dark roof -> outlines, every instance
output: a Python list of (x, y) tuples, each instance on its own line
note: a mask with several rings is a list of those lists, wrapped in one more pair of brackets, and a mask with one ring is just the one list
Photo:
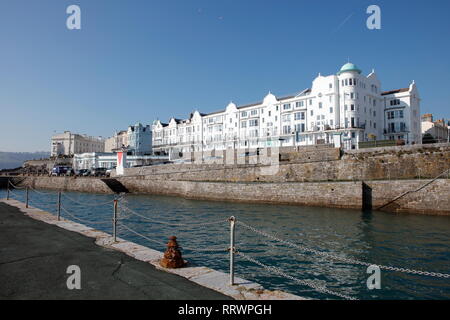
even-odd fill
[(241, 109), (243, 108), (250, 107), (262, 104), (262, 102), (258, 102), (250, 104), (239, 106), (238, 105), (237, 109)]
[(381, 94), (382, 96), (387, 95), (399, 93), (404, 92), (408, 92), (409, 90), (409, 88), (404, 88), (400, 89), (394, 90), (382, 92)]

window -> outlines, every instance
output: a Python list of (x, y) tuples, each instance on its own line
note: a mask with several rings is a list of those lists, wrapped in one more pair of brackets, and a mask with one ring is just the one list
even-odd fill
[(258, 126), (258, 119), (253, 119), (249, 121), (249, 126), (251, 127)]
[(284, 104), (283, 106), (283, 110), (289, 110), (291, 108), (291, 104)]
[(310, 115), (313, 116), (314, 112), (313, 114), (313, 110), (310, 110)]
[(300, 101), (296, 102), (296, 108), (299, 108), (304, 106), (304, 101)]
[(355, 109), (355, 105), (353, 104), (351, 104), (351, 111), (354, 111)]
[(392, 106), (396, 105), (400, 105), (400, 99), (394, 99), (390, 101), (390, 105)]
[(245, 111), (241, 112), (241, 117), (247, 117), (247, 113), (248, 112)]
[(312, 105), (312, 99), (309, 100), (309, 105)]
[(283, 115), (282, 116), (282, 121), (285, 122), (290, 121), (291, 119), (290, 114), (285, 114)]
[(271, 111), (268, 112), (269, 118), (271, 115)]
[(323, 108), (322, 107), (322, 102), (319, 102), (319, 109)]
[(295, 127), (295, 131), (298, 132), (304, 132), (305, 130), (305, 124), (303, 123), (299, 123), (301, 124), (296, 124)]
[(241, 128), (246, 128), (247, 126), (247, 122), (246, 121), (242, 121), (241, 124)]
[(285, 125), (287, 126), (283, 126), (283, 134), (291, 134), (291, 126), (289, 125)]
[(254, 116), (258, 114), (258, 110), (252, 110), (251, 112), (251, 116)]
[(333, 107), (330, 107), (329, 112), (332, 113), (333, 113)]
[(331, 82), (329, 85), (329, 89), (332, 89), (333, 86)]

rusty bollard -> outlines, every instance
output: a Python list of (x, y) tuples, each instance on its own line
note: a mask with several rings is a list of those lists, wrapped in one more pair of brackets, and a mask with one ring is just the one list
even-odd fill
[(167, 249), (164, 253), (164, 257), (160, 260), (160, 265), (165, 268), (180, 268), (186, 265), (186, 263), (183, 259), (175, 236), (171, 236), (167, 245)]

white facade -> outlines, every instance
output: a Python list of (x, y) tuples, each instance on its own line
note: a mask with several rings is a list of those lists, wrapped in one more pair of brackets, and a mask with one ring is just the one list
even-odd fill
[(407, 88), (385, 92), (382, 95), (384, 99), (385, 110), (384, 114), (385, 118), (384, 120), (385, 124), (384, 136), (389, 140), (403, 139), (409, 144), (420, 144), (422, 140), (420, 113), (420, 98), (414, 80), (411, 85)]
[(446, 142), (450, 142), (449, 126), (445, 122), (445, 120), (441, 120), (433, 121), (433, 116), (430, 114), (426, 114), (422, 116), (421, 128), (422, 132), (422, 136), (426, 134), (430, 134), (438, 143)]
[[(75, 154), (73, 160), (73, 168), (77, 170), (83, 169), (102, 168), (112, 168), (116, 167), (117, 163), (117, 153), (94, 152), (94, 153)], [(163, 157), (144, 155), (130, 155), (126, 157), (126, 167), (130, 167), (137, 166), (146, 165), (150, 164), (156, 160), (168, 160), (168, 157)]]
[[(314, 80), (310, 89), (305, 89), (296, 95), (285, 97), (277, 97), (271, 93), (267, 94), (261, 102), (242, 106), (237, 106), (232, 102), (222, 111), (202, 115), (197, 111), (193, 112), (187, 120), (172, 119), (166, 124), (156, 120), (153, 125), (153, 147), (155, 152), (166, 152), (177, 151), (181, 152), (219, 150), (230, 148), (252, 148), (278, 146), (301, 146), (319, 144), (333, 144), (348, 149), (357, 149), (359, 142), (403, 137), (407, 143), (420, 143), (420, 99), (414, 81), (409, 88), (385, 92), (381, 92), (381, 84), (373, 70), (367, 77), (353, 64), (347, 62), (336, 75), (325, 76), (319, 75)], [(387, 119), (386, 112), (402, 108), (404, 125), (394, 125), (394, 130), (399, 126), (403, 131), (388, 132), (388, 123), (392, 123), (391, 118)], [(391, 106), (390, 100), (400, 99), (401, 105)]]
[(51, 139), (51, 156), (56, 156), (63, 155), (72, 156), (77, 153), (96, 152), (104, 152), (105, 146), (105, 140), (100, 137), (93, 137), (85, 135), (72, 133), (68, 131), (63, 132), (65, 133), (53, 135)]
[(105, 152), (112, 152), (123, 149), (123, 148), (127, 148), (128, 144), (128, 136), (127, 131), (120, 131), (115, 134), (111, 137), (105, 140)]

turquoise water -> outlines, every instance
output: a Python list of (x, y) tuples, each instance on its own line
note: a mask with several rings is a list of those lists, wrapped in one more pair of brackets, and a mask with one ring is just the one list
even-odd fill
[[(173, 197), (146, 195), (126, 195), (126, 205), (139, 214), (150, 219), (167, 223), (180, 224), (175, 226), (151, 222), (135, 215), (128, 215), (123, 209), (119, 215), (126, 226), (154, 241), (144, 239), (121, 227), (119, 237), (162, 251), (166, 248), (157, 242), (166, 243), (169, 236), (176, 235), (183, 250), (184, 258), (194, 264), (207, 266), (227, 273), (229, 264), (227, 249), (229, 242), (229, 224), (225, 222), (198, 228), (197, 223), (218, 221), (233, 216), (251, 226), (305, 247), (345, 257), (376, 264), (445, 273), (450, 273), (450, 217), (410, 215), (397, 215), (380, 212), (361, 212), (355, 210), (233, 203), (189, 200)], [(314, 281), (336, 292), (359, 299), (450, 299), (450, 279), (446, 279), (381, 270), (381, 290), (368, 290), (366, 284), (367, 277), (366, 266), (344, 263), (298, 249), (294, 249), (253, 232), (237, 224), (236, 229), (237, 249), (267, 265), (282, 269), (285, 273), (298, 279)], [(112, 200), (113, 195), (97, 195), (72, 192), (63, 197), (63, 207), (78, 218), (83, 219), (83, 223), (111, 234), (112, 203), (92, 208), (85, 206)], [(237, 256), (236, 261), (236, 276), (257, 282), (269, 289), (278, 289), (309, 298), (334, 299), (338, 297), (320, 292), (264, 269)], [(54, 191), (38, 190), (49, 194), (30, 193), (31, 205), (55, 213), (57, 196)], [(24, 191), (14, 190), (16, 199), (23, 201)], [(219, 252), (192, 251), (205, 248), (224, 249)], [(75, 221), (63, 211), (62, 216)]]

